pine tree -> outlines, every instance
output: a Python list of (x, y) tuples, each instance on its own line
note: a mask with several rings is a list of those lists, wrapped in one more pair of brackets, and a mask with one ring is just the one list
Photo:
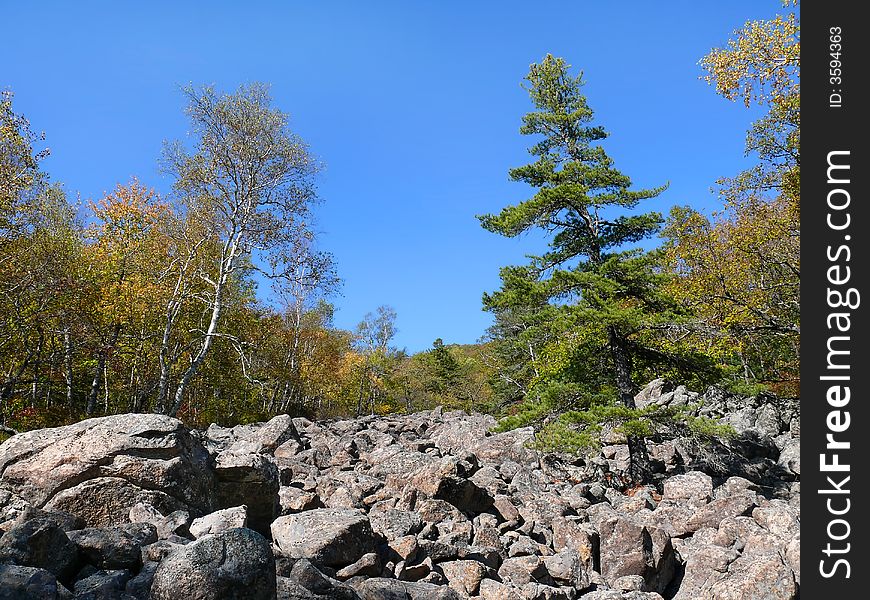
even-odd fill
[(593, 121), (593, 114), (582, 91), (582, 76), (572, 76), (565, 61), (548, 54), (540, 64), (532, 64), (526, 82), (535, 110), (525, 115), (520, 133), (540, 137), (529, 151), (536, 159), (532, 163), (510, 170), (510, 178), (538, 188), (532, 198), (503, 209), (499, 214), (479, 217), (485, 229), (510, 237), (538, 228), (550, 234), (549, 251), (533, 259), (530, 266), (502, 269), (503, 288), (483, 298), (486, 308), (497, 315), (497, 327), (524, 313), (536, 335), (523, 331), (527, 338), (542, 340), (543, 348), (528, 348), (535, 367), (525, 404), (508, 424), (552, 423), (548, 433), (558, 438), (588, 418), (590, 409), (610, 402), (625, 410), (610, 413), (622, 417), (631, 455), (629, 477), (637, 482), (648, 478), (651, 473), (642, 431), (633, 412), (638, 362), (667, 361), (666, 352), (649, 342), (662, 338), (649, 333), (665, 329), (674, 318), (673, 305), (661, 293), (661, 276), (656, 273), (652, 253), (628, 247), (657, 233), (663, 219), (657, 212), (638, 213), (632, 210), (642, 201), (658, 196), (667, 186), (636, 190), (599, 143), (609, 134)]

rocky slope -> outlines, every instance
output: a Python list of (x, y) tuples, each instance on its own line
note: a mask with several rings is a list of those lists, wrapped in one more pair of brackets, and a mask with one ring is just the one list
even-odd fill
[[(190, 432), (178, 420), (156, 415), (120, 415), (87, 420), (72, 426), (21, 433), (0, 446), (0, 599), (299, 599), (575, 599), (787, 599), (799, 597), (799, 439), (797, 404), (769, 398), (740, 399), (711, 391), (702, 410), (723, 417), (740, 432), (740, 439), (699, 456), (686, 441), (663, 441), (649, 447), (663, 470), (656, 484), (621, 492), (613, 486), (627, 458), (627, 447), (611, 435), (599, 456), (589, 460), (538, 454), (526, 447), (530, 429), (492, 435), (493, 418), (438, 410), (405, 416), (376, 417), (321, 423), (281, 415), (264, 424)], [(657, 380), (638, 395), (639, 404), (696, 402), (696, 395)]]

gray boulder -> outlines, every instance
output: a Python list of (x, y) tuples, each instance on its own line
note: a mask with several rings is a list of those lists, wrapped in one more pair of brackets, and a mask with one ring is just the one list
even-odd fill
[(124, 589), (125, 594), (136, 600), (148, 600), (150, 596), (150, 592), (154, 577), (159, 564), (158, 562), (145, 562), (137, 574), (128, 581)]
[(75, 582), (74, 590), (76, 600), (116, 600), (123, 597), (123, 593), (126, 585), (133, 575), (129, 570), (117, 570), (105, 571), (101, 570)]
[(793, 571), (782, 559), (777, 552), (761, 556), (752, 556), (742, 557), (729, 566), (728, 576), (711, 585), (707, 597), (725, 600), (741, 600), (749, 598), (763, 598), (771, 600), (793, 600), (797, 598), (798, 590)]
[(129, 519), (131, 523), (149, 523), (155, 526), (157, 533), (158, 539), (166, 539), (174, 535), (185, 535), (189, 532), (188, 528), (191, 523), (190, 515), (187, 511), (181, 510), (174, 511), (166, 516), (149, 504), (144, 502), (140, 502), (130, 508)]
[(34, 567), (47, 570), (55, 577), (64, 582), (69, 582), (79, 566), (80, 562), (78, 548), (58, 525), (46, 518), (36, 518), (15, 526), (0, 537), (0, 563), (6, 563), (29, 567)]
[(210, 456), (178, 419), (152, 414), (124, 414), (84, 420), (69, 426), (31, 431), (16, 435), (0, 444), (0, 480), (4, 486), (35, 506), (63, 510), (80, 517), (90, 526), (104, 526), (126, 521), (131, 507), (138, 502), (147, 501), (165, 513), (182, 508), (209, 509), (213, 494), (214, 478)]
[(407, 582), (384, 578), (370, 578), (354, 583), (354, 588), (363, 600), (461, 600), (465, 596), (461, 595), (452, 588), (423, 582)]
[(583, 600), (663, 600), (662, 596), (655, 592), (628, 591), (612, 590), (597, 590), (583, 595)]
[(684, 474), (671, 477), (664, 481), (662, 500), (678, 502), (682, 500), (694, 505), (701, 505), (709, 502), (713, 495), (713, 482), (711, 477), (705, 473), (697, 471), (691, 471)]
[(646, 591), (663, 592), (674, 577), (676, 564), (671, 538), (661, 529), (647, 526), (623, 515), (619, 515), (604, 520), (599, 527), (601, 575), (610, 583), (621, 577), (628, 575), (640, 575), (646, 583)]
[(73, 596), (71, 592), (56, 580), (53, 574), (46, 570), (34, 567), (0, 564), (0, 600), (72, 600)]
[(160, 490), (146, 489), (119, 477), (97, 477), (83, 482), (69, 489), (60, 491), (45, 504), (46, 509), (71, 513), (81, 518), (87, 527), (104, 527), (126, 521), (132, 506), (139, 503), (147, 503), (159, 508), (160, 512), (168, 514), (178, 510), (187, 510), (191, 506)]
[(785, 444), (780, 453), (778, 460), (778, 465), (790, 473), (798, 477), (801, 475), (800, 458), (800, 438), (790, 438)]
[(219, 533), (230, 529), (247, 527), (247, 506), (240, 506), (223, 509), (193, 520), (189, 528), (190, 533), (196, 540), (206, 535)]
[(156, 528), (150, 523), (135, 523), (105, 528), (89, 528), (68, 533), (69, 537), (89, 563), (100, 569), (110, 570), (125, 569), (137, 570), (141, 566), (142, 548), (157, 541)]
[(278, 593), (279, 600), (283, 597), (293, 599), (359, 600), (358, 594), (349, 586), (329, 577), (320, 571), (306, 559), (299, 559), (293, 566), (287, 578), (279, 578)]
[(460, 510), (468, 512), (482, 512), (493, 506), (493, 496), (473, 481), (465, 477), (459, 461), (452, 457), (433, 464), (425, 466), (410, 476), (412, 487), (429, 498), (447, 501)]
[(464, 595), (476, 595), (479, 589), (480, 583), (487, 573), (486, 566), (475, 560), (457, 560), (455, 561), (450, 561), (439, 564), (439, 567), (447, 580), (449, 586)]
[(376, 551), (378, 540), (373, 532), (368, 518), (363, 512), (351, 509), (331, 509), (327, 508), (307, 511), (277, 518), (271, 525), (272, 539), (281, 553), (291, 558), (306, 558), (317, 564), (333, 567), (341, 567), (354, 563), (365, 554)]
[(419, 513), (389, 508), (375, 510), (374, 506), (369, 513), (369, 517), (373, 531), (381, 535), (390, 541), (409, 535), (418, 533), (422, 527), (422, 520)]
[(155, 573), (151, 589), (151, 600), (210, 600), (216, 598), (224, 600), (273, 600), (276, 595), (276, 580), (275, 561), (268, 541), (258, 533), (249, 529), (239, 528), (203, 538), (188, 545), (178, 548), (161, 562)]
[(218, 455), (215, 463), (216, 485), (216, 508), (225, 508), (246, 505), (248, 526), (264, 535), (268, 534), (270, 524), (280, 512), (278, 493), (280, 485), (278, 471), (274, 458), (263, 454), (251, 453), (240, 454), (229, 450)]

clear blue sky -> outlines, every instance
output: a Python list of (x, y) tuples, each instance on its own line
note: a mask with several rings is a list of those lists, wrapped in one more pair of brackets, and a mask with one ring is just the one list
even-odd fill
[(530, 65), (551, 51), (585, 72), (588, 101), (612, 136), (605, 145), (619, 167), (639, 186), (672, 185), (650, 208), (666, 212), (673, 204), (690, 204), (708, 211), (717, 207), (710, 190), (716, 179), (744, 168), (743, 141), (754, 113), (722, 99), (699, 78), (698, 60), (748, 19), (767, 18), (779, 11), (779, 3), (741, 0), (725, 2), (674, 1), (670, 2), (409, 2), (11, 2), (4, 7), (4, 46), (10, 55), (0, 73), (0, 87), (14, 91), (16, 111), (27, 115), (35, 129), (45, 131), (52, 154), (44, 169), (83, 199), (96, 198), (134, 176), (165, 193), (171, 184), (156, 168), (163, 139), (183, 138), (187, 128), (178, 85), (212, 83), (227, 91), (252, 80), (271, 82), (275, 104), (291, 116), (291, 126), (327, 165), (318, 187), (325, 203), (317, 210), (322, 248), (334, 253), (344, 285), (337, 303), (337, 325), (349, 328), (380, 304), (391, 304), (398, 312), (397, 346), (425, 350), (437, 336), (449, 343), (474, 343), (491, 321), (481, 309), (481, 293), (498, 288), (498, 268), (543, 249), (540, 237), (508, 239), (483, 231), (475, 217), (528, 197), (530, 189), (507, 179), (508, 168), (528, 162), (529, 139), (517, 133), (521, 117), (531, 106), (520, 84)]

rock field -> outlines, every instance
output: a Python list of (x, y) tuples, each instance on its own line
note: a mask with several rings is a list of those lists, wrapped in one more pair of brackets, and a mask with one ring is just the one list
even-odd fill
[(435, 410), (412, 414), (318, 422), (283, 415), (261, 424), (194, 431), (173, 418), (148, 414), (116, 415), (15, 435), (0, 446), (0, 600), (102, 599), (143, 600), (269, 599), (424, 600), (474, 598), (489, 600), (655, 600), (786, 600), (799, 597), (800, 485), (798, 402), (765, 397), (739, 398), (711, 389), (704, 397), (656, 380), (637, 396), (638, 405), (703, 402), (702, 413), (720, 416), (740, 433), (737, 439), (706, 452), (685, 440), (649, 442), (659, 473), (656, 483), (620, 491), (617, 481), (627, 462), (627, 447), (617, 434), (606, 435), (600, 454), (584, 459), (529, 450), (530, 428), (495, 434), (493, 417)]

